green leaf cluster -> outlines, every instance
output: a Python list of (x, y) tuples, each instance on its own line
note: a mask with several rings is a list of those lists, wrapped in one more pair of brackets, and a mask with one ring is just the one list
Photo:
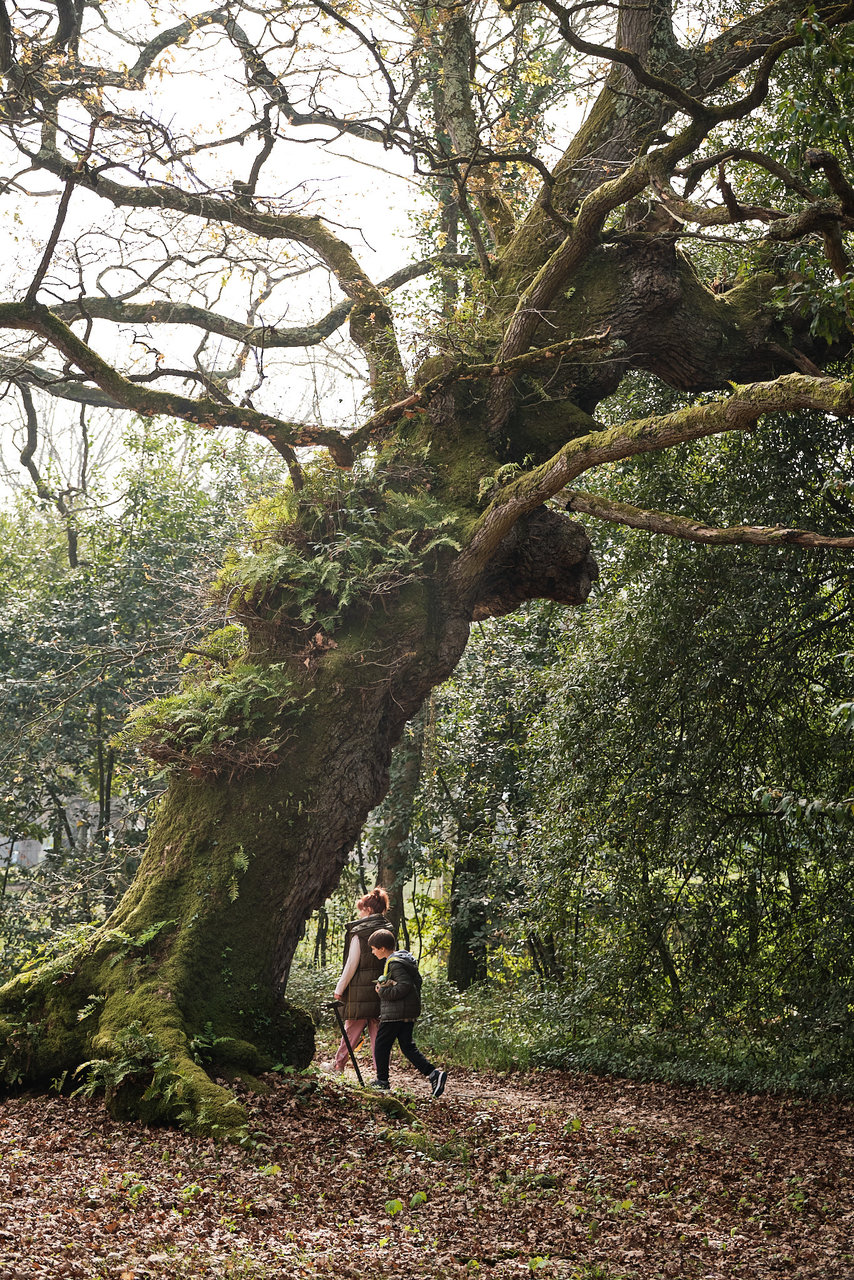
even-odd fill
[(279, 497), (265, 499), (248, 512), (253, 534), (248, 554), (238, 549), (230, 551), (216, 585), (239, 613), (239, 601), (263, 616), (300, 627), (319, 627), (331, 635), (347, 610), (367, 605), (430, 573), (439, 554), (459, 550), (454, 518), (426, 487), (408, 491), (406, 474), (371, 475), (370, 471), (348, 474), (318, 466), (309, 474), (306, 485), (298, 494), (287, 490)]
[(143, 749), (151, 758), (164, 763), (194, 764), (208, 772), (273, 762), (288, 736), (288, 728), (306, 711), (308, 703), (304, 691), (297, 687), (290, 665), (282, 663), (263, 666), (240, 659), (230, 668), (214, 676), (192, 669), (179, 692), (146, 704), (133, 711), (119, 741)]

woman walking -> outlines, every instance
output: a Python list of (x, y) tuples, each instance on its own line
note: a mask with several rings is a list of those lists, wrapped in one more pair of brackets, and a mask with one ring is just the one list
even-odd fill
[[(367, 1027), (373, 1056), (379, 1024), (380, 1003), (375, 987), (384, 963), (372, 953), (368, 940), (375, 930), (392, 928), (386, 914), (390, 900), (385, 889), (378, 886), (355, 903), (358, 917), (346, 926), (343, 970), (336, 984), (334, 998), (344, 1003), (345, 1035), (355, 1051)], [(347, 1041), (343, 1037), (330, 1068), (336, 1073), (342, 1074), (348, 1058)]]

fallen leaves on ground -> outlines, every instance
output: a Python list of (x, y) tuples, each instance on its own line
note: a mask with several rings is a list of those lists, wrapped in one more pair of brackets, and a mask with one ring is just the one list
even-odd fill
[(737, 1095), (548, 1072), (509, 1077), (453, 1071), (445, 1097), (432, 1102), (420, 1077), (399, 1073), (399, 1092), (416, 1119), (390, 1115), (386, 1101), (319, 1074), (268, 1078), (268, 1095), (246, 1095), (256, 1145), (246, 1149), (109, 1119), (98, 1102), (22, 1095), (0, 1102), (0, 1280), (201, 1278), (360, 1277), (382, 1278), (479, 1276), (497, 1280), (533, 1275), (582, 1280), (689, 1280), (854, 1278), (854, 1108), (851, 1104)]

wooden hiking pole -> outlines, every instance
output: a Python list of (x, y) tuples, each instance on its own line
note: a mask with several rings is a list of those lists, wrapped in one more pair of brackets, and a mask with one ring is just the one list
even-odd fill
[(365, 1087), (363, 1078), (352, 1046), (346, 1031), (343, 1019), (341, 1015), (341, 1009), (343, 1002), (334, 1000), (331, 1003), (343, 1037), (348, 1049), (349, 1056), (353, 1066), (360, 1086)]

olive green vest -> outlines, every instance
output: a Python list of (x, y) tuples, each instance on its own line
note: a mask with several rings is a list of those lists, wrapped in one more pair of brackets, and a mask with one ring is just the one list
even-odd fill
[(369, 936), (378, 929), (391, 929), (390, 921), (383, 915), (377, 914), (351, 922), (346, 926), (344, 950), (344, 961), (345, 965), (349, 954), (351, 941), (354, 936), (358, 938), (361, 952), (358, 970), (343, 993), (344, 1015), (346, 1019), (368, 1018), (375, 1019), (379, 1017), (380, 1005), (379, 998), (374, 989), (377, 979), (382, 973), (384, 961), (374, 956), (368, 943)]

